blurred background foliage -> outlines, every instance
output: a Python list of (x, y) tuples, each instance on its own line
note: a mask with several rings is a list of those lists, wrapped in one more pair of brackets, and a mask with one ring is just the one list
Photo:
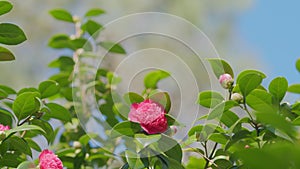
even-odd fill
[[(221, 57), (227, 59), (231, 64), (238, 65), (237, 70), (247, 67), (259, 67), (258, 60), (249, 48), (243, 47), (243, 41), (238, 35), (236, 25), (238, 16), (252, 4), (252, 0), (233, 1), (233, 0), (224, 1), (212, 0), (191, 0), (185, 1), (177, 0), (155, 1), (139, 0), (141, 1), (125, 0), (120, 1), (116, 0), (87, 0), (83, 1), (77, 0), (66, 0), (62, 1), (54, 0), (46, 0), (42, 1), (32, 0), (27, 0), (26, 2), (20, 1), (14, 1), (14, 8), (12, 12), (0, 18), (2, 20), (7, 20), (17, 23), (25, 32), (28, 38), (27, 42), (12, 48), (17, 58), (15, 62), (1, 63), (0, 79), (0, 83), (8, 85), (17, 88), (28, 86), (35, 86), (40, 81), (47, 79), (53, 72), (47, 66), (50, 61), (59, 56), (55, 50), (51, 49), (47, 46), (48, 40), (53, 34), (69, 32), (73, 29), (72, 25), (56, 21), (49, 15), (48, 11), (54, 8), (64, 8), (79, 16), (89, 9), (95, 7), (99, 7), (106, 10), (107, 14), (97, 18), (103, 25), (125, 15), (141, 12), (160, 12), (173, 14), (186, 19), (195, 25), (206, 34), (215, 46)], [(242, 61), (247, 59), (247, 63)], [(191, 40), (194, 37), (190, 36)], [(142, 42), (147, 44), (147, 41)]]

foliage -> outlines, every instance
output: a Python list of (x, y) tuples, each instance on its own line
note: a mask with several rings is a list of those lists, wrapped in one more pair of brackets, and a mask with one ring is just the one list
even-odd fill
[[(59, 51), (63, 54), (49, 64), (50, 68), (57, 69), (56, 73), (37, 86), (24, 88), (17, 91), (8, 86), (0, 85), (0, 124), (11, 126), (11, 130), (0, 131), (0, 168), (38, 168), (38, 161), (31, 158), (34, 150), (41, 153), (42, 149), (37, 141), (37, 136), (47, 141), (49, 147), (54, 150), (56, 154), (63, 163), (64, 167), (77, 169), (86, 168), (135, 168), (182, 169), (209, 168), (228, 169), (246, 168), (265, 169), (300, 168), (298, 158), (300, 154), (298, 129), (300, 124), (300, 103), (289, 104), (283, 101), (287, 92), (300, 94), (300, 84), (289, 85), (287, 79), (280, 77), (273, 79), (267, 87), (262, 86), (262, 81), (266, 78), (265, 74), (257, 70), (245, 70), (235, 76), (232, 67), (224, 60), (217, 58), (208, 60), (217, 79), (224, 74), (229, 74), (232, 78), (236, 77), (235, 83), (227, 88), (228, 96), (223, 96), (220, 92), (207, 90), (199, 93), (198, 104), (209, 109), (209, 114), (199, 118), (197, 125), (189, 130), (187, 139), (180, 142), (172, 137), (178, 126), (182, 125), (170, 114), (172, 100), (167, 92), (159, 90), (158, 85), (160, 81), (171, 76), (168, 72), (157, 70), (148, 73), (144, 79), (144, 90), (141, 94), (130, 92), (121, 97), (115, 90), (121, 79), (113, 72), (103, 67), (96, 67), (94, 63), (97, 57), (94, 51), (99, 47), (112, 56), (126, 54), (126, 50), (118, 42), (104, 41), (97, 39), (103, 29), (103, 25), (92, 19), (106, 12), (102, 9), (95, 8), (86, 12), (81, 18), (73, 15), (65, 9), (54, 9), (48, 13), (56, 19), (73, 25), (76, 31), (71, 34), (62, 33), (53, 36), (49, 41), (48, 46)], [(140, 103), (150, 99), (163, 107), (168, 124), (168, 129), (165, 133), (147, 134), (140, 125), (129, 120), (128, 114), (133, 104)], [(0, 43), (7, 45), (17, 45), (26, 40), (25, 34), (18, 26), (8, 23), (0, 23)], [(87, 133), (88, 121), (94, 119), (97, 125), (103, 128), (106, 137), (102, 137), (97, 133)], [(13, 60), (15, 56), (7, 49), (0, 46), (0, 61)], [(0, 1), (0, 16), (12, 10), (12, 4), (7, 1)], [(94, 115), (93, 103), (97, 103), (97, 111), (101, 112), (102, 120)], [(232, 99), (233, 93), (239, 93), (242, 99)], [(187, 162), (183, 160), (184, 152), (189, 157)], [(296, 64), (296, 68), (300, 72), (300, 60)], [(53, 125), (53, 121), (58, 122), (59, 126)], [(95, 94), (91, 99), (90, 94)], [(191, 144), (200, 145), (196, 147)]]

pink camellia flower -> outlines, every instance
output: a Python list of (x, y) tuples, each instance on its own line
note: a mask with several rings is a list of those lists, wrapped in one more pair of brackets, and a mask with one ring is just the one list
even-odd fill
[(163, 107), (159, 104), (149, 99), (147, 99), (140, 103), (133, 103), (131, 106), (130, 112), (128, 116), (130, 121), (138, 123), (140, 123), (142, 128), (144, 129), (146, 133), (151, 134), (153, 134), (162, 133), (166, 131), (168, 126), (167, 124), (167, 120), (165, 116), (166, 113)]
[(40, 169), (63, 169), (63, 166), (61, 160), (51, 151), (46, 149), (42, 151), (39, 157), (39, 163)]
[(231, 88), (234, 82), (234, 80), (230, 74), (224, 74), (219, 77), (219, 81), (222, 87), (226, 89), (227, 89)]
[(0, 131), (3, 131), (10, 130), (10, 127), (9, 126), (5, 126), (1, 124), (0, 125)]

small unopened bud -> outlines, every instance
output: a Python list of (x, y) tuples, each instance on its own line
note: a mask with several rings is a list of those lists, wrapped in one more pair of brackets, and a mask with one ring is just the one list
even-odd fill
[(81, 143), (77, 141), (74, 141), (73, 143), (73, 147), (76, 149), (80, 149), (81, 147)]
[(0, 131), (0, 141), (4, 140), (6, 137), (6, 133), (4, 131)]
[(75, 23), (80, 21), (80, 17), (75, 15), (75, 16), (72, 17), (72, 18)]
[(231, 96), (231, 99), (238, 102), (242, 102), (243, 100), (243, 96), (241, 94), (237, 93), (233, 93)]
[(171, 135), (175, 135), (177, 132), (177, 127), (175, 126), (170, 126), (171, 131)]
[(226, 89), (227, 89), (231, 88), (234, 82), (234, 80), (230, 74), (224, 74), (219, 77), (219, 81), (222, 87)]
[(251, 147), (249, 145), (244, 145), (246, 146), (243, 148), (248, 149)]

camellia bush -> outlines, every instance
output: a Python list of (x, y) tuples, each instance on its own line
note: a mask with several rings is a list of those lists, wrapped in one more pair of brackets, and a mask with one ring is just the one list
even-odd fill
[[(267, 77), (263, 72), (256, 70), (245, 70), (236, 75), (230, 65), (224, 60), (217, 58), (206, 60), (210, 65), (221, 86), (228, 92), (224, 96), (222, 91), (200, 91), (197, 103), (210, 110), (208, 114), (197, 119), (197, 123), (189, 131), (184, 140), (176, 140), (173, 136), (183, 125), (169, 113), (172, 101), (168, 93), (158, 88), (159, 81), (169, 77), (171, 73), (161, 70), (150, 71), (144, 78), (144, 91), (140, 93), (129, 92), (122, 96), (115, 91), (121, 80), (116, 74), (103, 66), (95, 68), (94, 64), (96, 57), (95, 48), (99, 47), (111, 54), (126, 55), (126, 49), (116, 42), (97, 40), (104, 26), (92, 19), (106, 12), (95, 8), (88, 11), (81, 17), (75, 16), (63, 9), (55, 9), (48, 12), (56, 19), (73, 25), (75, 32), (71, 34), (57, 34), (50, 39), (48, 44), (51, 48), (60, 50), (61, 56), (49, 63), (50, 68), (56, 69), (56, 73), (36, 86), (23, 88), (17, 91), (9, 86), (0, 85), (0, 168), (13, 168), (26, 169), (30, 168), (51, 169), (73, 168), (78, 169), (100, 168), (145, 169), (209, 169), (300, 169), (300, 141), (299, 137), (300, 113), (300, 102), (290, 103), (283, 101), (287, 92), (300, 94), (300, 84), (289, 85), (287, 79), (280, 77), (273, 79), (268, 86), (263, 86), (262, 81)], [(26, 37), (22, 30), (16, 25), (9, 23), (0, 23), (0, 43), (4, 44), (0, 48), (0, 61), (10, 61), (15, 59), (14, 54), (8, 49), (4, 45), (16, 45), (25, 41)], [(13, 6), (9, 1), (0, 1), (0, 15), (10, 12)], [(102, 135), (96, 132), (87, 132), (87, 127), (93, 127), (98, 130), (96, 126), (101, 126)], [(300, 59), (296, 64), (296, 68), (300, 73)], [(40, 145), (43, 140), (47, 141), (46, 148)], [(100, 117), (95, 115), (96, 110), (102, 113)], [(38, 152), (37, 160), (33, 154)]]

